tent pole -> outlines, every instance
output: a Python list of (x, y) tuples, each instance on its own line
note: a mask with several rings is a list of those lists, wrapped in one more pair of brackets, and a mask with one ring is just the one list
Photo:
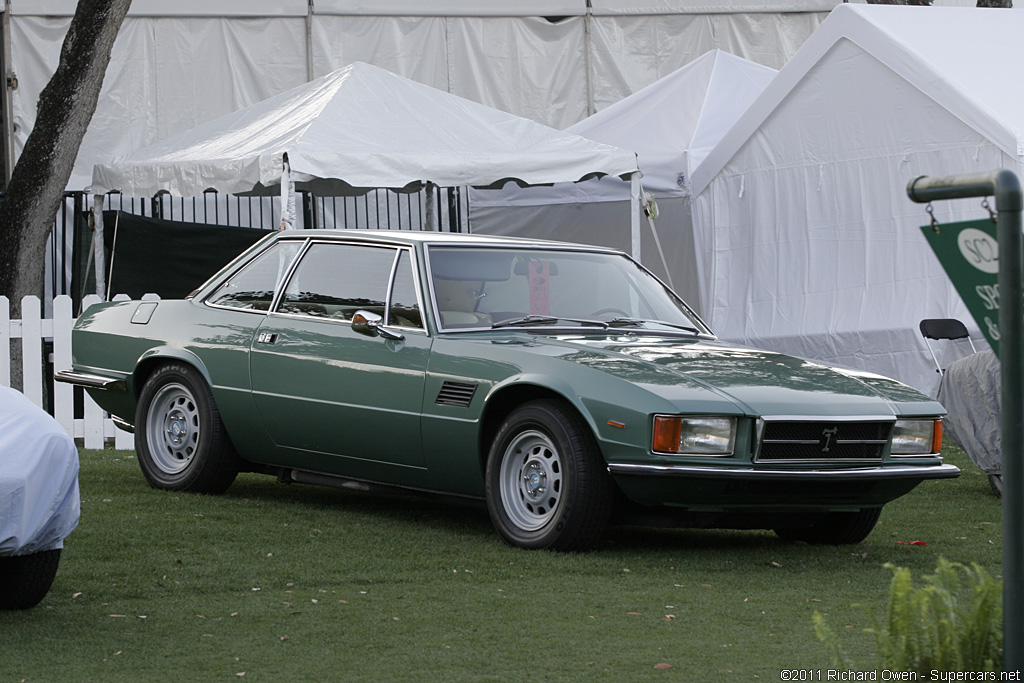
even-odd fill
[(290, 165), (286, 151), (283, 156), (283, 166), (281, 178), (281, 219), (279, 230), (293, 229), (295, 226), (295, 184), (291, 181)]
[(106, 300), (104, 241), (103, 208), (103, 195), (93, 195), (92, 211), (94, 219), (93, 252), (93, 258), (95, 265), (95, 291), (102, 299)]
[(630, 200), (631, 208), (631, 254), (636, 261), (641, 262), (640, 208), (640, 180), (641, 172), (635, 171), (630, 175), (631, 189)]
[(307, 82), (314, 80), (312, 33), (314, 6), (314, 0), (308, 0), (307, 11), (305, 19), (305, 28), (306, 78)]
[(436, 200), (435, 193), (438, 187), (433, 183), (428, 181), (425, 185), (426, 195), (426, 220), (424, 228), (427, 231), (437, 231)]
[(586, 13), (584, 17), (584, 54), (585, 58), (584, 67), (586, 71), (587, 116), (591, 116), (596, 112), (593, 88), (592, 59), (592, 38), (591, 34), (592, 12), (591, 0), (587, 0), (587, 4)]

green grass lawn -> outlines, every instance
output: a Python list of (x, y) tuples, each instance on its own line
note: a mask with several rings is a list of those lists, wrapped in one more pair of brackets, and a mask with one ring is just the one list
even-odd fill
[(781, 668), (827, 669), (829, 655), (814, 635), (811, 613), (822, 611), (854, 660), (873, 666), (873, 646), (859, 602), (882, 612), (892, 574), (883, 563), (909, 567), (916, 577), (934, 572), (938, 556), (962, 563), (976, 562), (995, 576), (1001, 575), (1001, 509), (984, 476), (959, 450), (947, 448), (946, 459), (965, 470), (960, 479), (927, 482), (885, 508), (880, 523), (866, 541), (856, 546), (823, 547), (781, 542), (772, 533), (612, 528), (598, 550), (577, 555), (507, 548), (492, 529), (485, 510), (414, 497), (390, 497), (299, 485), (284, 486), (267, 476), (242, 475), (226, 495), (216, 497), (160, 492), (145, 484), (132, 452), (82, 451), (81, 462), (82, 520), (66, 543), (55, 585), (39, 607), (21, 612), (0, 612), (0, 681), (281, 680), (314, 681), (398, 680), (525, 681), (598, 680), (778, 681)]

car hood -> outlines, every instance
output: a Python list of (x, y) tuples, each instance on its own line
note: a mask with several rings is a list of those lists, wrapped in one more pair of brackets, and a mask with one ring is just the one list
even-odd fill
[(705, 404), (710, 400), (730, 402), (739, 410), (748, 415), (804, 416), (845, 414), (855, 416), (883, 416), (907, 414), (938, 415), (945, 411), (932, 398), (894, 380), (865, 372), (837, 368), (772, 352), (715, 341), (703, 341), (675, 338), (616, 335), (605, 337), (563, 335), (544, 337), (545, 343), (561, 347), (566, 352), (562, 358), (640, 384), (674, 402)]

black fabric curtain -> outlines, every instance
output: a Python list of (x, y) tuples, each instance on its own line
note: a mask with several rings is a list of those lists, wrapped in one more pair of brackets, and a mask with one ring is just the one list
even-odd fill
[(134, 215), (119, 211), (104, 211), (104, 234), (108, 291), (111, 296), (123, 293), (137, 299), (148, 293), (154, 293), (165, 299), (185, 297), (240, 253), (271, 231), (267, 230), (165, 220)]

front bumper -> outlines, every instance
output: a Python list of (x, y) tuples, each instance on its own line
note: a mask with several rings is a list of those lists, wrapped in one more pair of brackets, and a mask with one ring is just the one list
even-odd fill
[(796, 469), (683, 465), (650, 465), (610, 463), (608, 470), (627, 497), (638, 504), (649, 506), (668, 506), (705, 510), (756, 510), (773, 511), (806, 509), (835, 510), (878, 507), (905, 494), (926, 479), (954, 478), (960, 475), (960, 469), (950, 464), (906, 465), (811, 469)]
[(750, 468), (730, 468), (684, 465), (645, 465), (612, 463), (607, 466), (611, 475), (633, 475), (756, 481), (774, 481), (778, 480), (832, 482), (837, 481), (874, 481), (900, 479), (914, 479), (921, 481), (925, 479), (956, 478), (962, 472), (955, 466), (947, 464), (924, 466), (901, 466), (806, 470)]

